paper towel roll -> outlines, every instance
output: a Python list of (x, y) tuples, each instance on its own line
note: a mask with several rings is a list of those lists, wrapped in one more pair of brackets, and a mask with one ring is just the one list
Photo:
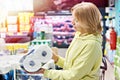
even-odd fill
[(36, 50), (35, 53), (36, 53), (35, 57), (40, 59), (40, 62), (45, 63), (49, 61), (50, 59), (51, 61), (52, 55), (52, 51), (50, 47), (46, 45), (42, 45), (38, 47), (40, 48)]
[(39, 63), (39, 59), (27, 58), (23, 61), (23, 62), (21, 66), (24, 67), (22, 68), (29, 72), (34, 72), (38, 71), (41, 67), (42, 65), (40, 61)]

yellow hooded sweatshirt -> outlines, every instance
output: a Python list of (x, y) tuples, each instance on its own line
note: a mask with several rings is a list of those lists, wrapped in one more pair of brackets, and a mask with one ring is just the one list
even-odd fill
[(45, 70), (44, 75), (44, 77), (46, 77), (53, 80), (99, 80), (99, 75), (100, 67), (102, 60), (102, 49), (101, 47), (102, 39), (101, 35), (98, 35), (96, 36), (92, 34), (84, 34), (82, 35), (78, 32), (76, 32), (75, 36), (68, 49), (66, 53), (66, 54), (65, 58), (59, 57), (58, 62), (56, 64), (64, 69), (62, 70)]

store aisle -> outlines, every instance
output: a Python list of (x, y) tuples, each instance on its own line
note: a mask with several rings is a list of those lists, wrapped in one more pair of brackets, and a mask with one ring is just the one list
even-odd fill
[[(105, 76), (104, 80), (115, 80), (114, 73), (114, 69), (112, 65), (110, 64), (108, 60), (107, 61), (107, 71), (105, 71)], [(65, 57), (66, 48), (59, 48), (58, 51), (59, 53), (58, 54), (63, 57)]]
[(110, 64), (108, 60), (107, 62), (107, 66), (108, 66), (106, 73), (105, 71), (105, 80), (115, 80), (114, 72), (114, 68), (113, 65)]

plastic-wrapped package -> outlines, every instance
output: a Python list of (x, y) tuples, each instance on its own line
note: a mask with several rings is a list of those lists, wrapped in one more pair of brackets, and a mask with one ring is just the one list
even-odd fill
[(0, 38), (0, 56), (8, 55), (9, 53), (6, 49), (6, 44), (4, 39), (2, 38)]
[(29, 50), (27, 55), (23, 56), (20, 61), (21, 65), (21, 67), (22, 69), (27, 71), (30, 72), (35, 72), (41, 68), (42, 68), (42, 66), (52, 59), (52, 52), (51, 48), (47, 45), (36, 45), (31, 49)]

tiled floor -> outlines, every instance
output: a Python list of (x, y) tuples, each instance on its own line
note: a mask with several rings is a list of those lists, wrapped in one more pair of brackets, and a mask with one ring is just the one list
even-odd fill
[[(114, 68), (113, 67), (109, 62), (107, 59), (107, 71), (105, 71), (105, 75), (104, 80), (115, 80), (114, 73)], [(59, 53), (58, 54), (63, 57), (65, 56), (66, 49), (64, 48), (60, 48), (58, 49)]]

